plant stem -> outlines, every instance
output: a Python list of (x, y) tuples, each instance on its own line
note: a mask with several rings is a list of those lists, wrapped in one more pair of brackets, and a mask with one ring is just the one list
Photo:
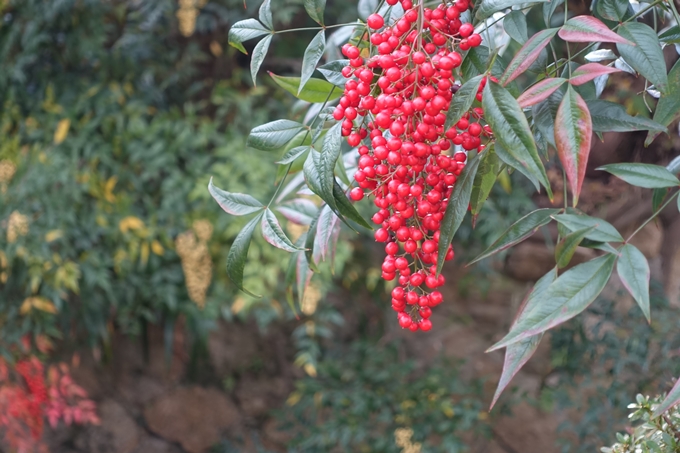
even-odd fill
[(673, 195), (671, 195), (667, 201), (662, 205), (644, 222), (626, 239), (625, 243), (627, 243), (641, 230), (650, 222), (672, 201), (680, 194), (680, 191), (676, 191)]
[(354, 22), (352, 23), (347, 23), (331, 25), (315, 27), (306, 27), (300, 28), (288, 29), (273, 31), (274, 34), (278, 34), (291, 32), (304, 31), (308, 31), (312, 30), (315, 31), (325, 29), (337, 28), (347, 26), (364, 26), (364, 24), (359, 22)]

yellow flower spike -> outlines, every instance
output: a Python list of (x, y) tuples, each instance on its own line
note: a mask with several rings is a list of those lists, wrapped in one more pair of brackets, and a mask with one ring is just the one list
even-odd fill
[(52, 242), (63, 237), (63, 231), (58, 229), (54, 230), (52, 230), (48, 231), (45, 235), (45, 241), (48, 243)]
[(29, 229), (29, 221), (28, 217), (15, 210), (10, 215), (8, 220), (7, 233), (7, 240), (10, 244), (16, 242), (19, 237), (28, 235)]
[(132, 216), (128, 216), (119, 221), (119, 229), (122, 233), (126, 233), (131, 230), (136, 230), (140, 229), (144, 227), (144, 222), (140, 219), (136, 217)]
[(59, 121), (59, 122), (55, 131), (53, 141), (54, 139), (54, 144), (59, 145), (67, 138), (70, 127), (70, 119), (63, 119)]
[(292, 393), (291, 393), (287, 400), (286, 399), (286, 404), (291, 407), (296, 405), (301, 399), (302, 398), (302, 394), (300, 392), (296, 391)]
[(20, 314), (25, 315), (27, 314), (34, 308), (38, 310), (53, 314), (57, 313), (56, 306), (49, 300), (43, 297), (34, 296), (28, 298), (24, 300), (20, 308)]
[(158, 240), (153, 240), (151, 243), (151, 251), (155, 254), (159, 256), (163, 256), (164, 252), (164, 248)]
[(317, 376), (317, 372), (316, 368), (313, 364), (309, 363), (307, 363), (303, 366), (303, 370), (311, 377), (316, 378)]
[(113, 191), (117, 182), (117, 177), (112, 175), (106, 182), (104, 186), (104, 197), (107, 202), (112, 203), (116, 202), (116, 197), (113, 193)]
[(149, 243), (147, 242), (143, 242), (141, 246), (140, 257), (140, 261), (143, 266), (146, 266), (148, 262), (150, 251)]

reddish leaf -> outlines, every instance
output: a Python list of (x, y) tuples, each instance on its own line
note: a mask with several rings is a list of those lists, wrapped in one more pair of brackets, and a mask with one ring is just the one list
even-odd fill
[(575, 86), (584, 84), (600, 76), (621, 71), (616, 68), (595, 63), (587, 63), (576, 69), (569, 80), (570, 84)]
[(591, 146), (592, 132), (592, 122), (589, 110), (585, 102), (577, 92), (570, 86), (564, 96), (556, 114), (555, 125), (555, 142), (559, 157), (565, 171), (572, 192), (574, 207), (577, 203), (584, 178), (586, 167)]
[(568, 20), (559, 31), (558, 34), (562, 39), (568, 42), (585, 42), (589, 43), (598, 42), (609, 42), (626, 44), (635, 46), (635, 44), (620, 36), (609, 29), (606, 25), (596, 18), (592, 16), (578, 16)]
[(500, 80), (501, 84), (505, 86), (529, 68), (536, 60), (540, 54), (557, 32), (558, 28), (553, 28), (540, 31), (530, 38), (521, 48), (510, 63)]
[(657, 407), (652, 415), (652, 418), (655, 418), (661, 415), (680, 402), (680, 379), (678, 379), (673, 387), (662, 403)]
[(563, 78), (548, 78), (537, 83), (529, 88), (517, 98), (517, 100), (521, 108), (525, 108), (539, 103), (546, 99), (561, 86), (567, 80)]

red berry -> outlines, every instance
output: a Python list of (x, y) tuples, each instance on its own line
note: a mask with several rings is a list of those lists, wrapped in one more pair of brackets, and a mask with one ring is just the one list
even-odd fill
[(370, 28), (376, 30), (382, 28), (384, 24), (384, 20), (383, 17), (378, 14), (374, 14), (376, 13), (370, 15), (367, 19), (367, 23)]

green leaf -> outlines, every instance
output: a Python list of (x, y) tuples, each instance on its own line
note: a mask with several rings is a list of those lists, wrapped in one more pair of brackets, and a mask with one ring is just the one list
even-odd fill
[(557, 209), (538, 209), (526, 215), (515, 222), (505, 231), (501, 235), (495, 242), (480, 255), (470, 262), (468, 266), (501, 251), (511, 247), (529, 237), (541, 227), (547, 224), (551, 221), (551, 217), (562, 210)]
[(569, 80), (569, 83), (574, 86), (582, 85), (604, 75), (608, 75), (620, 71), (619, 69), (597, 63), (587, 63), (575, 69)]
[(564, 3), (564, 0), (553, 0), (549, 2), (543, 3), (542, 7), (543, 17), (546, 27), (550, 28), (552, 23), (551, 19), (557, 7)]
[(289, 252), (293, 252), (301, 250), (293, 244), (282, 229), (274, 213), (270, 209), (266, 209), (261, 224), (263, 236), (268, 243), (276, 247)]
[(226, 267), (228, 276), (237, 288), (246, 293), (254, 297), (262, 297), (253, 293), (243, 288), (243, 275), (248, 252), (254, 230), (262, 218), (262, 213), (250, 220), (237, 236), (232, 244), (227, 257), (227, 263)]
[(242, 44), (242, 43), (248, 40), (271, 33), (260, 22), (254, 19), (248, 19), (237, 22), (233, 25), (229, 31), (228, 36), (228, 43), (245, 54), (248, 54)]
[(517, 53), (508, 66), (500, 81), (501, 85), (506, 85), (527, 70), (537, 59), (542, 51), (559, 30), (558, 28), (552, 28), (539, 31), (528, 40)]
[(300, 84), (298, 90), (298, 95), (305, 86), (307, 82), (311, 77), (315, 70), (317, 65), (324, 53), (326, 44), (325, 34), (325, 30), (321, 30), (312, 40), (306, 49), (303, 58)]
[[(522, 340), (507, 347), (504, 362), (502, 374), (500, 379), (489, 410), (491, 410), (497, 401), (503, 391), (517, 373), (531, 357), (536, 350), (544, 334), (538, 334), (538, 335)], [(543, 295), (551, 283), (555, 281), (557, 274), (556, 269), (553, 269), (538, 280), (523, 302), (518, 313), (517, 319), (513, 322), (513, 326), (525, 317), (527, 313), (536, 303), (542, 299)]]
[(617, 256), (608, 254), (585, 263), (580, 264), (567, 271), (555, 280), (542, 295), (541, 302), (528, 309), (528, 313), (523, 319), (519, 320), (506, 336), (487, 351), (492, 351), (504, 347), (546, 331), (576, 316), (588, 307), (603, 290), (612, 273)]
[(270, 151), (275, 150), (283, 146), (306, 127), (302, 124), (294, 121), (282, 119), (271, 122), (257, 127), (252, 130), (247, 140), (247, 146), (266, 151)]
[(366, 20), (368, 16), (376, 11), (379, 5), (378, 0), (359, 0), (357, 7), (359, 16), (361, 19)]
[(254, 85), (256, 85), (256, 77), (259, 70), (269, 48), (273, 35), (269, 35), (264, 38), (255, 46), (251, 60), (250, 67), (251, 71), (251, 75)]
[(270, 72), (269, 74), (278, 85), (301, 100), (312, 103), (321, 103), (339, 98), (342, 95), (343, 91), (334, 85), (324, 80), (316, 78), (309, 79), (302, 90), (299, 89), (301, 81), (299, 77), (289, 77), (279, 76)]
[(528, 40), (527, 22), (525, 14), (521, 11), (514, 10), (507, 14), (503, 19), (503, 26), (507, 34), (513, 39), (520, 44), (524, 44)]
[(321, 25), (325, 24), (323, 21), (324, 12), (326, 4), (326, 0), (304, 0), (304, 7), (309, 16), (315, 21)]
[(653, 189), (652, 208), (653, 212), (656, 212), (660, 207), (664, 201), (667, 194), (668, 194), (669, 190), (668, 188), (660, 189)]
[(669, 170), (669, 172), (675, 175), (676, 175), (680, 174), (680, 155), (676, 157), (665, 167)]
[(327, 63), (317, 68), (318, 71), (332, 84), (343, 89), (348, 79), (341, 73), (343, 68), (349, 65), (349, 60), (338, 60)]
[(343, 220), (342, 216), (346, 217), (351, 220), (364, 227), (373, 230), (373, 228), (359, 213), (347, 197), (341, 186), (333, 179), (333, 195), (336, 203), (337, 211), (341, 214), (340, 218)]
[(631, 244), (625, 244), (620, 250), (620, 256), (617, 265), (617, 273), (623, 284), (639, 305), (648, 322), (651, 322), (650, 307), (649, 285), (650, 281), (650, 268), (647, 259), (641, 251)]
[(529, 88), (520, 95), (517, 100), (521, 108), (525, 108), (539, 103), (547, 99), (553, 93), (563, 85), (567, 80), (563, 78), (548, 78), (542, 80)]
[(592, 130), (592, 120), (586, 103), (573, 88), (569, 86), (558, 109), (555, 121), (555, 141), (559, 158), (567, 177), (573, 198), (573, 206), (577, 205), (584, 178), (591, 146)]
[(314, 257), (314, 246), (316, 239), (315, 239), (317, 232), (317, 226), (320, 217), (323, 211), (324, 207), (328, 207), (328, 205), (324, 205), (316, 214), (313, 218), (308, 229), (304, 245), (305, 249), (305, 257), (309, 267), (313, 272), (320, 272), (316, 264)]
[(530, 2), (519, 0), (482, 0), (476, 13), (476, 17), (481, 20), (488, 18), (496, 12), (518, 5), (523, 5), (534, 4), (548, 1), (550, 0), (537, 0)]
[(265, 207), (261, 203), (250, 195), (237, 193), (231, 193), (223, 190), (215, 186), (211, 177), (208, 188), (211, 195), (224, 211), (232, 215), (238, 216), (245, 215), (256, 212), (263, 209)]
[(268, 29), (273, 30), (273, 21), (270, 2), (272, 0), (264, 0), (259, 9), (259, 19)]
[(613, 225), (602, 219), (584, 215), (564, 214), (554, 215), (553, 218), (573, 232), (586, 228), (595, 227), (585, 237), (591, 240), (601, 242), (623, 242), (623, 238)]
[(571, 260), (577, 248), (583, 240), (596, 226), (592, 226), (587, 228), (581, 229), (567, 235), (558, 243), (555, 249), (555, 257), (558, 268), (563, 268), (567, 266)]
[(305, 179), (309, 188), (331, 207), (337, 213), (337, 207), (333, 193), (334, 175), (334, 171), (335, 163), (340, 155), (341, 151), (341, 123), (336, 123), (329, 131), (324, 138), (321, 153), (311, 150), (303, 168)]
[(480, 164), (480, 156), (478, 154), (469, 159), (457, 181), (449, 198), (444, 217), (441, 223), (437, 265), (437, 274), (439, 274), (443, 266), (448, 248), (456, 232), (460, 226), (467, 212), (474, 182), (476, 174)]
[(666, 94), (668, 89), (668, 78), (666, 72), (666, 64), (658, 37), (652, 28), (647, 25), (640, 22), (625, 22), (620, 26), (618, 31), (619, 35), (635, 44), (635, 46), (621, 43), (616, 44), (618, 51), (628, 64), (653, 84), (656, 89), (662, 93)]
[(550, 199), (552, 199), (552, 193), (545, 169), (540, 159), (534, 139), (526, 118), (515, 98), (502, 86), (489, 80), (484, 89), (482, 105), (485, 113), (485, 118), (494, 132), (497, 142), (528, 172), (544, 186)]
[(587, 15), (582, 15), (571, 18), (563, 25), (558, 34), (562, 39), (568, 42), (583, 42), (587, 43), (602, 42), (621, 43), (631, 45), (633, 43), (624, 37), (618, 35), (612, 31), (596, 17)]
[(281, 160), (276, 163), (280, 164), (289, 164), (310, 150), (312, 148), (309, 146), (297, 146), (285, 152)]
[(313, 256), (316, 263), (326, 260), (326, 256), (331, 246), (331, 243), (334, 231), (340, 219), (332, 211), (327, 204), (321, 211), (316, 226), (316, 232), (314, 242), (314, 249)]
[(299, 225), (310, 225), (313, 219), (317, 216), (319, 209), (311, 200), (304, 198), (298, 198), (285, 202), (275, 208), (290, 221)]
[(664, 32), (659, 35), (659, 40), (667, 44), (680, 44), (680, 26), (675, 25)]
[(465, 113), (469, 111), (475, 100), (479, 89), (481, 80), (484, 78), (484, 75), (479, 75), (470, 79), (461, 86), (453, 97), (446, 117), (445, 130), (447, 130), (456, 124), (462, 117)]
[[(661, 96), (654, 112), (653, 120), (667, 127), (680, 116), (680, 59), (674, 65), (668, 75), (668, 88), (665, 96)], [(645, 142), (645, 146), (648, 146), (658, 134), (650, 132)]]
[(494, 146), (494, 149), (498, 157), (503, 163), (512, 168), (517, 170), (526, 176), (538, 191), (540, 190), (540, 185), (538, 181), (533, 174), (528, 171), (524, 166), (521, 161), (518, 160), (512, 155), (505, 150), (500, 143), (496, 142)]
[(495, 152), (493, 145), (489, 145), (481, 154), (480, 165), (475, 177), (470, 198), (470, 206), (473, 219), (479, 214), (484, 203), (488, 197), (501, 169), (501, 164)]
[(650, 189), (672, 187), (680, 185), (680, 180), (664, 167), (650, 164), (634, 163), (621, 163), (617, 164), (610, 164), (599, 167), (597, 170), (604, 170), (622, 179), (632, 185)]
[(662, 402), (654, 411), (651, 418), (655, 418), (663, 414), (669, 410), (680, 402), (680, 379), (677, 380), (673, 387), (666, 397)]
[(598, 13), (605, 19), (617, 22), (621, 22), (623, 19), (628, 9), (629, 3), (627, 0), (598, 0), (596, 8)]
[(627, 113), (624, 107), (619, 104), (603, 100), (591, 100), (586, 102), (590, 112), (593, 124), (593, 130), (597, 132), (624, 132), (641, 130), (662, 131), (666, 131), (666, 126), (641, 116), (632, 116)]

